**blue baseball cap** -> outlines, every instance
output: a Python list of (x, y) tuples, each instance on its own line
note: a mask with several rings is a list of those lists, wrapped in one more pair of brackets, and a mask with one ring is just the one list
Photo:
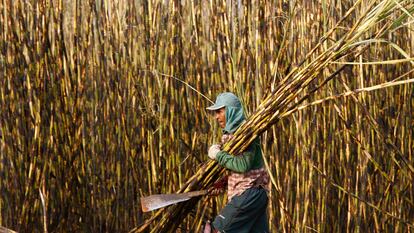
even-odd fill
[(210, 110), (217, 110), (224, 107), (230, 107), (241, 108), (242, 106), (239, 99), (233, 93), (229, 92), (225, 92), (218, 95), (214, 104), (215, 105), (210, 106), (205, 109)]

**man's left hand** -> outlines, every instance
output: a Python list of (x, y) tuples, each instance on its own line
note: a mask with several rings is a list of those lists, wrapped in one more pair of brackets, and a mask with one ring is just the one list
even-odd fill
[(220, 146), (221, 145), (216, 144), (214, 145), (213, 145), (209, 148), (208, 153), (209, 158), (213, 160), (215, 160), (217, 156), (218, 152), (220, 152), (221, 151)]

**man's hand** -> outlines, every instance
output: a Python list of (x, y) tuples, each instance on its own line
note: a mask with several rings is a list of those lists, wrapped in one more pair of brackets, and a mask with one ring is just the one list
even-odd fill
[(223, 193), (224, 193), (225, 189), (223, 188), (219, 189), (221, 188), (216, 188), (212, 187), (212, 188), (208, 190), (208, 195), (211, 196), (217, 196)]
[(220, 146), (221, 145), (216, 144), (214, 145), (213, 145), (209, 148), (208, 153), (209, 158), (213, 160), (215, 160), (217, 156), (218, 152), (220, 152), (221, 151)]
[(224, 193), (225, 190), (227, 185), (228, 180), (228, 176), (225, 176), (223, 177), (215, 183), (213, 185), (208, 191), (208, 195), (211, 196), (217, 196), (223, 193)]

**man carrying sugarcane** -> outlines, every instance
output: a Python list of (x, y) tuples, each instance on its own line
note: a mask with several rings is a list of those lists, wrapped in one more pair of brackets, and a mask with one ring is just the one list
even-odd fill
[[(267, 193), (269, 177), (264, 167), (259, 137), (243, 152), (237, 155), (232, 155), (221, 149), (222, 145), (232, 138), (234, 133), (245, 120), (245, 115), (240, 100), (232, 93), (226, 92), (218, 95), (215, 104), (207, 108), (208, 110), (215, 111), (215, 118), (218, 122), (219, 126), (223, 129), (223, 134), (221, 144), (216, 144), (211, 146), (208, 151), (209, 158), (216, 161), (222, 166), (229, 170), (229, 174), (227, 177), (227, 187), (228, 203), (215, 219), (212, 223), (207, 222), (203, 233), (217, 232), (228, 233), (268, 233), (267, 205), (268, 201)], [(217, 188), (211, 192), (216, 193), (220, 192), (220, 188)]]

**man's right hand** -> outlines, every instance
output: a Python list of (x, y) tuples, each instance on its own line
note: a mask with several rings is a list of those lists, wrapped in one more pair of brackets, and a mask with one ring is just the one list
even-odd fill
[(212, 187), (214, 188), (209, 189), (208, 194), (210, 196), (217, 196), (224, 193), (224, 189), (222, 188), (216, 188)]
[(228, 176), (225, 176), (223, 177), (215, 183), (213, 185), (209, 190), (208, 193), (209, 196), (217, 196), (223, 193), (224, 193), (225, 190), (227, 185), (228, 180)]

